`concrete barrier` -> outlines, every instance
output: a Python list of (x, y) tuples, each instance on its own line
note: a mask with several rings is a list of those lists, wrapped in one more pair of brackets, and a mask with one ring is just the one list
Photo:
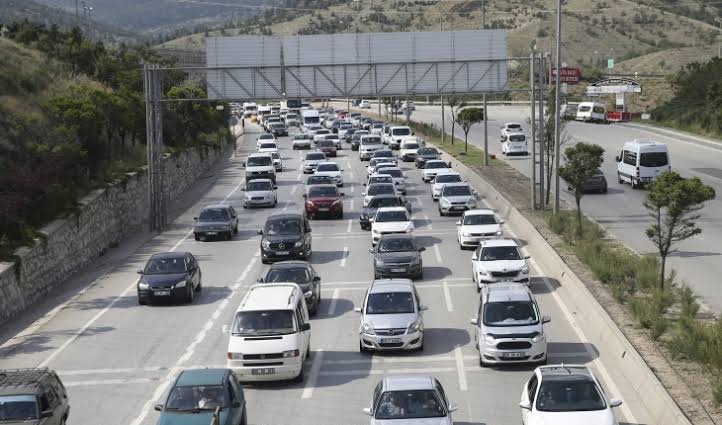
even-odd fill
[(581, 330), (582, 334), (597, 348), (599, 361), (604, 364), (606, 372), (597, 375), (606, 382), (608, 389), (612, 383), (617, 387), (615, 392), (609, 391), (611, 396), (623, 399), (626, 406), (635, 406), (634, 418), (638, 424), (657, 425), (692, 425), (641, 356), (630, 343), (606, 311), (582, 282), (532, 224), (507, 199), (482, 177), (453, 157), (445, 155), (446, 159), (452, 163), (452, 167), (484, 196), (484, 201), (504, 220), (507, 227), (514, 229), (515, 237), (526, 241), (528, 253), (547, 278), (556, 279), (560, 285), (554, 290), (559, 301), (563, 300), (562, 309), (569, 310), (572, 328)]

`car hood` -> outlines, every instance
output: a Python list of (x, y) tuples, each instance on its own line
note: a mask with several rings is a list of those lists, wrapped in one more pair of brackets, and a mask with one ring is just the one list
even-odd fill
[(380, 420), (376, 419), (371, 422), (375, 425), (450, 425), (452, 424), (451, 420), (445, 417), (440, 418), (422, 418), (406, 419), (384, 420)]
[(421, 154), (417, 156), (419, 159), (428, 160), (432, 160), (437, 159), (440, 157), (437, 155), (432, 155), (426, 154), (428, 155)]
[[(185, 413), (169, 411), (164, 411), (157, 425), (206, 425), (212, 422), (213, 411), (205, 411), (198, 413)], [(218, 423), (220, 425), (225, 425), (227, 422), (229, 409), (225, 409), (221, 411)]]
[(418, 319), (417, 313), (407, 313), (405, 314), (366, 314), (364, 320), (368, 323), (372, 325), (374, 329), (406, 328)]
[(488, 271), (510, 271), (519, 270), (527, 265), (525, 260), (498, 260), (496, 261), (481, 261), (477, 262), (479, 266), (483, 268)]
[(261, 354), (278, 353), (299, 348), (297, 342), (297, 338), (298, 334), (288, 334), (284, 335), (233, 335), (229, 338), (228, 351), (233, 353), (254, 354)]
[(269, 196), (273, 194), (271, 191), (247, 191), (246, 194), (249, 197), (258, 197)]
[(375, 150), (383, 148), (383, 144), (375, 144), (371, 145), (361, 145), (361, 149), (364, 150), (372, 149)]
[(258, 151), (260, 153), (277, 152), (278, 152), (278, 148), (259, 148)]
[(441, 199), (450, 202), (466, 202), (471, 201), (476, 199), (472, 196), (446, 196)]
[(272, 243), (280, 243), (282, 242), (286, 244), (292, 244), (302, 239), (302, 235), (266, 235), (264, 239)]
[(535, 411), (529, 418), (528, 425), (577, 425), (581, 424), (588, 425), (616, 425), (613, 413), (607, 409), (602, 411), (558, 412), (545, 412)]
[(246, 171), (249, 172), (269, 171), (273, 169), (273, 165), (269, 165), (265, 166), (252, 166), (246, 167)]
[(420, 256), (417, 252), (410, 251), (412, 252), (397, 252), (379, 253), (375, 254), (375, 259), (377, 259), (385, 262), (400, 263), (409, 263), (413, 261)]
[(400, 150), (402, 154), (405, 153), (416, 153), (418, 149), (419, 148), (403, 148)]
[(502, 229), (500, 224), (491, 224), (489, 225), (465, 225), (461, 226), (461, 231), (471, 233), (494, 233)]
[(409, 228), (412, 228), (413, 226), (412, 222), (406, 221), (401, 221), (399, 222), (386, 222), (380, 223), (374, 222), (373, 227), (376, 230), (381, 232), (404, 231)]
[(316, 165), (321, 162), (325, 161), (325, 159), (323, 160), (304, 160), (304, 165)]
[(537, 322), (539, 323), (531, 325), (507, 326), (492, 326), (484, 324), (484, 334), (493, 334), (498, 339), (502, 339), (506, 335), (532, 334), (538, 332), (543, 332), (543, 326), (541, 322)]
[(141, 280), (145, 283), (152, 287), (155, 286), (164, 286), (174, 284), (182, 280), (187, 279), (187, 273), (177, 273), (173, 274), (159, 274), (155, 275), (147, 274), (142, 276)]
[(318, 149), (323, 152), (330, 151), (335, 151), (336, 149), (336, 147), (334, 146), (319, 146)]
[(26, 420), (22, 420), (2, 421), (2, 425), (36, 425), (40, 424), (40, 420), (38, 419), (30, 419)]
[(435, 174), (439, 174), (448, 173), (452, 171), (448, 168), (436, 168), (426, 169), (426, 168), (422, 170), (424, 175), (425, 174), (429, 174), (430, 173)]
[(341, 175), (341, 171), (315, 171), (314, 175), (322, 175), (335, 177)]
[(324, 203), (329, 203), (334, 202), (340, 199), (341, 198), (333, 197), (309, 197), (308, 200), (315, 203), (317, 202)]

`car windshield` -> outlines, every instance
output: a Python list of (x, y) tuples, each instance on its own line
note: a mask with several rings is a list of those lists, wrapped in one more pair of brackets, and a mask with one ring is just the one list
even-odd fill
[(34, 395), (9, 395), (7, 396), (0, 396), (0, 421), (23, 421), (29, 419), (38, 419), (38, 409), (36, 399)]
[(233, 322), (232, 331), (233, 335), (267, 335), (292, 334), (295, 330), (293, 316), (293, 311), (285, 310), (272, 310), (268, 311), (242, 311), (237, 313)]
[(383, 128), (384, 125), (382, 124), (374, 124), (373, 123), (372, 128)]
[(434, 155), (438, 155), (438, 151), (436, 149), (432, 148), (422, 148), (417, 151), (418, 156), (419, 155), (428, 155), (426, 156)]
[(394, 169), (382, 168), (379, 172), (380, 174), (384, 174), (389, 175), (394, 178), (399, 178), (403, 177), (403, 175), (402, 171), (398, 169)]
[(310, 136), (306, 134), (296, 134), (295, 136), (294, 134), (293, 140), (302, 140), (309, 139)]
[(335, 198), (338, 197), (338, 192), (336, 188), (332, 186), (310, 186), (308, 193), (308, 198), (321, 197), (331, 197)]
[(488, 326), (520, 326), (538, 324), (538, 319), (536, 309), (531, 301), (504, 301), (502, 302), (489, 302), (484, 306), (483, 319), (484, 324)]
[(442, 196), (471, 196), (471, 191), (469, 186), (445, 186), (443, 189)]
[(640, 166), (645, 167), (659, 167), (666, 166), (668, 163), (667, 152), (649, 152), (647, 153), (641, 153), (639, 161)]
[(579, 112), (589, 112), (591, 110), (591, 106), (586, 106), (580, 106), (578, 109)]
[(521, 125), (519, 124), (507, 124), (507, 129), (515, 129), (513, 130), (521, 129)]
[(384, 150), (385, 151), (378, 151), (374, 153), (374, 158), (386, 158), (393, 157), (394, 155), (392, 151), (388, 151)]
[(315, 176), (310, 176), (307, 180), (307, 185), (330, 184), (334, 183), (333, 182), (333, 178), (330, 176), (320, 176), (313, 175)]
[(399, 129), (393, 129), (392, 131), (392, 135), (395, 136), (406, 136), (411, 135), (411, 130), (407, 128), (401, 128)]
[(526, 140), (525, 135), (519, 134), (513, 134), (509, 136), (509, 140), (513, 142), (522, 142)]
[(364, 130), (356, 130), (358, 131), (354, 132), (352, 139), (355, 140), (362, 138), (360, 137), (368, 134), (368, 132)]
[(272, 158), (269, 156), (258, 156), (256, 157), (249, 157), (247, 160), (246, 165), (251, 167), (268, 166), (272, 165)]
[(338, 138), (338, 136), (334, 134), (330, 134), (325, 136), (324, 140), (337, 140)]
[(262, 143), (260, 146), (261, 149), (277, 149), (277, 145), (274, 143)]
[(283, 267), (271, 268), (265, 278), (264, 281), (268, 283), (279, 282), (292, 282), (301, 285), (310, 283), (310, 275), (306, 267), (295, 267), (291, 268)]
[(536, 408), (540, 411), (556, 412), (575, 411), (588, 411), (605, 409), (606, 404), (594, 381), (590, 379), (576, 379), (574, 380), (548, 380), (542, 382), (537, 398)]
[(413, 296), (411, 292), (384, 292), (380, 293), (373, 293), (369, 295), (366, 307), (366, 314), (406, 314), (415, 312), (413, 300)]
[(285, 124), (279, 122), (275, 122), (271, 124), (271, 127), (275, 129), (285, 128)]
[(165, 409), (171, 411), (187, 411), (191, 412), (202, 411), (214, 411), (217, 407), (226, 408), (228, 407), (226, 395), (226, 391), (222, 385), (210, 385), (206, 386), (199, 385), (195, 386), (178, 386), (173, 388), (169, 394)]
[(491, 261), (514, 260), (522, 260), (519, 251), (516, 246), (496, 246), (494, 247), (486, 247), (481, 250), (480, 261)]
[(389, 207), (400, 206), (400, 202), (398, 198), (394, 197), (374, 197), (369, 201), (368, 208), (376, 208)]
[(329, 140), (321, 140), (317, 142), (317, 146), (322, 147), (333, 147), (333, 141)]
[(316, 135), (328, 135), (330, 132), (330, 130), (322, 129), (320, 129), (316, 131)]
[(271, 154), (270, 154), (273, 159), (281, 159), (280, 156), (281, 155), (277, 152), (271, 152)]
[(374, 145), (381, 144), (381, 142), (380, 138), (363, 138), (361, 141), (361, 145)]
[(246, 191), (269, 191), (273, 190), (273, 186), (272, 182), (268, 181), (256, 181), (252, 180), (247, 183), (246, 187)]
[(436, 176), (434, 182), (437, 183), (458, 183), (463, 181), (460, 175), (452, 174), (443, 174)]
[(203, 210), (202, 210), (199, 217), (199, 221), (226, 221), (230, 220), (230, 215), (228, 209), (222, 208), (208, 208)]
[(151, 258), (148, 262), (143, 272), (144, 274), (148, 275), (171, 274), (175, 274), (186, 273), (186, 267), (184, 257), (178, 257), (176, 258)]
[(405, 210), (395, 210), (393, 211), (380, 211), (377, 213), (375, 221), (378, 222), (392, 222), (409, 221), (409, 218)]
[(431, 162), (427, 162), (425, 166), (425, 169), (434, 169), (447, 168), (447, 164), (441, 161), (435, 161)]
[(392, 391), (384, 392), (381, 396), (378, 403), (375, 414), (375, 419), (386, 420), (424, 418), (442, 417), (446, 416), (445, 409), (434, 391), (429, 389), (425, 390), (416, 390)]
[(465, 215), (462, 225), (490, 225), (497, 224), (496, 217), (492, 214), (474, 214), (472, 215)]
[(375, 184), (368, 187), (367, 195), (374, 195), (391, 194), (395, 194), (395, 190), (393, 185), (389, 184)]
[(404, 238), (390, 238), (386, 239), (382, 238), (379, 243), (378, 248), (378, 252), (382, 253), (389, 252), (408, 252), (416, 250), (414, 243), (412, 239)]
[(338, 165), (334, 163), (332, 164), (319, 164), (316, 169), (316, 171), (321, 171), (319, 172), (328, 171), (339, 171)]
[(276, 138), (273, 135), (269, 134), (261, 134), (258, 138), (262, 140), (266, 139), (270, 139), (272, 140)]
[(305, 160), (311, 160), (309, 161), (318, 160), (325, 160), (326, 158), (325, 154), (321, 153), (311, 153), (306, 155)]
[(278, 219), (267, 221), (265, 233), (267, 235), (273, 236), (276, 235), (299, 235), (301, 232), (301, 224), (300, 220), (296, 219), (287, 219)]
[(417, 149), (419, 148), (419, 144), (417, 143), (406, 143), (403, 145), (403, 149), (407, 149), (411, 150), (412, 149)]
[(393, 178), (389, 175), (378, 175), (380, 176), (375, 176), (371, 177), (369, 181), (369, 185), (383, 183), (393, 183)]

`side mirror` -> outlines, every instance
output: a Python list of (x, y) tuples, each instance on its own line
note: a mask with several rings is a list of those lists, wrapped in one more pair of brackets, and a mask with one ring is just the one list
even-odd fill
[(531, 410), (531, 404), (528, 402), (521, 402), (520, 401), (519, 406), (523, 409)]
[(621, 160), (620, 156), (615, 156), (615, 161), (617, 162), (621, 162)]
[(505, 222), (506, 221), (502, 220), (498, 223), (501, 225), (501, 224), (505, 224)]
[(477, 318), (473, 318), (471, 319), (470, 320), (470, 324), (477, 326), (478, 326), (478, 320)]
[(424, 247), (419, 247), (418, 250), (418, 252), (422, 252), (426, 250), (426, 248)]
[(523, 259), (526, 259), (524, 260), (529, 259), (532, 257), (528, 255), (526, 256), (524, 256)]
[(303, 323), (301, 327), (301, 331), (310, 331), (311, 327), (310, 323)]
[(415, 135), (415, 132), (412, 132), (411, 135)]
[(303, 198), (307, 198), (307, 194), (305, 193), (303, 193), (302, 196)]
[(447, 163), (448, 168), (452, 168), (451, 162), (450, 161), (448, 162)]
[(263, 235), (263, 230), (259, 229), (258, 231), (257, 229), (257, 234), (259, 235)]
[(258, 277), (256, 281), (259, 283), (263, 283), (264, 280), (263, 277)]
[(361, 196), (362, 194), (362, 196), (366, 196), (366, 192), (362, 192)]
[(53, 411), (51, 410), (47, 410), (40, 413), (40, 418), (48, 418), (53, 416)]
[(460, 226), (461, 225), (461, 221), (456, 221), (456, 226)]
[(370, 250), (369, 248), (369, 253), (375, 254), (373, 253), (375, 253), (375, 249), (371, 248)]
[(362, 312), (362, 308), (360, 307), (356, 307), (355, 309), (354, 307), (354, 311), (358, 313), (361, 313)]
[(137, 274), (143, 275), (141, 274), (143, 274), (143, 270), (142, 269), (138, 269), (140, 270), (137, 270)]
[(341, 198), (342, 197), (345, 197), (345, 193), (340, 193)]
[(472, 256), (472, 261), (474, 261), (478, 260), (478, 257), (476, 253), (475, 252)]
[(225, 334), (230, 334), (230, 326), (226, 324), (224, 325), (222, 325), (222, 333)]
[(365, 182), (364, 181), (363, 186), (367, 186), (367, 183)]
[(246, 188), (241, 188), (241, 191), (244, 192), (246, 191)]
[(546, 315), (542, 317), (542, 323), (549, 323), (551, 321), (551, 317), (547, 315)]
[(368, 415), (371, 416), (372, 414), (372, 412), (370, 408), (363, 408), (363, 412)]
[(158, 411), (162, 411), (163, 410), (163, 406), (162, 404), (158, 404), (154, 406), (154, 410)]
[(611, 400), (610, 401), (610, 407), (615, 408), (613, 407), (617, 407), (623, 404), (623, 401), (618, 399), (613, 399)]
[(313, 281), (316, 282), (320, 282), (321, 280), (321, 278), (317, 276), (313, 278)]
[(419, 311), (424, 311), (428, 310), (428, 306), (424, 305), (419, 305)]
[(275, 190), (279, 189), (278, 188), (278, 186), (274, 185), (273, 188)]
[[(196, 221), (198, 220), (198, 217), (194, 217), (193, 220)], [(245, 190), (244, 188), (243, 190)]]
[(241, 167), (245, 168), (246, 167), (246, 163), (244, 160), (241, 164)]
[(458, 405), (456, 403), (451, 403), (448, 408), (449, 412), (453, 412), (459, 409)]

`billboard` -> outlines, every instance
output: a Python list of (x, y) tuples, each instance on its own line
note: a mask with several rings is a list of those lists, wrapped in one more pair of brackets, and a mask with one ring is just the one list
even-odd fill
[[(580, 69), (576, 68), (562, 67), (559, 73), (560, 75), (560, 82), (570, 84), (578, 84), (580, 79)], [(552, 67), (550, 79), (550, 83), (552, 84), (556, 83), (557, 69)]]

